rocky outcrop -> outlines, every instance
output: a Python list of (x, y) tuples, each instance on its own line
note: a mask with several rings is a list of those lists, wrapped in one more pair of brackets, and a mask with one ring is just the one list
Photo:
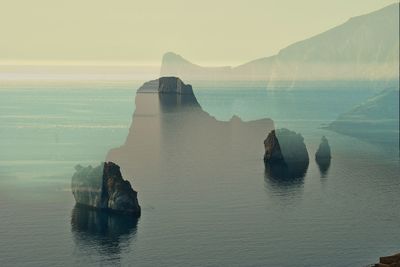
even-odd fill
[(265, 152), (264, 157), (264, 161), (267, 162), (271, 162), (275, 161), (277, 162), (282, 161), (284, 160), (280, 146), (279, 142), (276, 136), (275, 130), (272, 130), (264, 141)]
[(378, 267), (400, 267), (400, 253), (398, 253), (390, 256), (380, 257), (380, 259), (379, 263), (378, 263), (373, 266)]
[(137, 198), (137, 193), (132, 187), (129, 181), (123, 179), (120, 171), (120, 167), (112, 162), (103, 162), (105, 163), (94, 168), (92, 166), (84, 167), (79, 165), (75, 167), (76, 171), (72, 178), (71, 186), (73, 194), (77, 204), (88, 206), (93, 208), (132, 214), (140, 217), (141, 210)]
[(315, 159), (318, 161), (319, 160), (330, 159), (331, 157), (331, 152), (328, 140), (327, 139), (324, 135), (321, 139), (321, 142), (315, 155)]
[(179, 78), (173, 77), (161, 77), (161, 78), (144, 83), (142, 87), (139, 88), (137, 92), (140, 93), (150, 93), (169, 94), (189, 95), (193, 95), (193, 93), (192, 87), (193, 86), (184, 84)]
[(325, 177), (326, 174), (329, 169), (331, 162), (331, 152), (329, 143), (326, 137), (324, 135), (321, 139), (321, 142), (315, 155), (315, 159), (321, 174), (321, 177)]
[(294, 178), (303, 177), (307, 170), (309, 162), (309, 158), (306, 146), (304, 142), (304, 138), (299, 134), (284, 128), (276, 130), (270, 132), (264, 142), (264, 147), (265, 151), (264, 156), (264, 161), (267, 174), (275, 178)]
[(264, 143), (265, 150), (264, 159), (265, 162), (274, 162), (285, 161), (286, 163), (293, 162), (308, 162), (309, 160), (307, 149), (304, 142), (304, 138), (299, 134), (293, 131), (283, 128), (281, 129), (271, 131), (265, 140)]

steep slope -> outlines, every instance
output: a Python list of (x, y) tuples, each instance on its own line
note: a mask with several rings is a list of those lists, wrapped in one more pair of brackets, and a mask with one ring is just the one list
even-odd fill
[(355, 107), (349, 111), (339, 116), (337, 120), (331, 123), (328, 128), (331, 130), (341, 133), (370, 140), (381, 143), (398, 141), (399, 135), (399, 88), (389, 88), (370, 98), (366, 101)]
[(283, 49), (276, 55), (269, 57), (258, 59), (234, 68), (225, 67), (217, 68), (205, 68), (191, 63), (180, 56), (169, 52), (164, 56), (161, 71), (161, 75), (179, 75), (186, 80), (254, 80), (277, 81), (326, 80), (384, 80), (397, 79), (399, 70), (399, 4), (393, 4), (379, 10), (365, 15), (352, 18), (341, 25), (310, 38), (293, 44)]

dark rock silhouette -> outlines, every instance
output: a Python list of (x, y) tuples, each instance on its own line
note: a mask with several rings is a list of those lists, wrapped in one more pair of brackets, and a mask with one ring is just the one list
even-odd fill
[(315, 157), (317, 161), (323, 159), (331, 158), (331, 152), (328, 140), (327, 139), (324, 135), (321, 139), (321, 142), (315, 155)]
[(304, 142), (304, 138), (299, 134), (284, 128), (276, 130), (270, 132), (264, 142), (265, 153), (264, 156), (264, 161), (267, 175), (269, 175), (273, 178), (284, 179), (288, 179), (304, 177), (308, 167), (309, 161), (308, 153)]
[(378, 263), (373, 266), (378, 267), (400, 267), (400, 253), (398, 253), (390, 256), (380, 257), (379, 263)]
[[(269, 119), (263, 119), (245, 122), (235, 115), (230, 121), (219, 121), (203, 110), (193, 93), (189, 94), (191, 87), (175, 77), (168, 77), (145, 83), (137, 92), (135, 100), (136, 106), (128, 136), (125, 142), (121, 147), (110, 150), (106, 159), (115, 162), (120, 166), (125, 177), (135, 176), (135, 184), (140, 185), (142, 181), (147, 179), (146, 186), (146, 198), (151, 198), (153, 193), (165, 190), (165, 184), (168, 179), (183, 179), (190, 182), (191, 186), (197, 187), (206, 190), (206, 187), (197, 185), (217, 175), (228, 176), (232, 170), (232, 166), (240, 166), (245, 161), (253, 161), (262, 151), (258, 141), (264, 137), (265, 132), (269, 132), (274, 128), (273, 121)], [(175, 90), (168, 85), (182, 86), (184, 95), (181, 90)], [(167, 88), (169, 93), (163, 93), (163, 88)], [(147, 183), (149, 179), (155, 183)]]
[(270, 162), (274, 161), (279, 162), (284, 161), (284, 157), (283, 157), (279, 142), (276, 136), (275, 131), (276, 130), (272, 130), (268, 135), (264, 142), (265, 152), (264, 157), (264, 161), (266, 162)]
[(152, 93), (167, 94), (190, 95), (194, 95), (193, 90), (191, 85), (187, 85), (182, 82), (181, 80), (174, 77), (162, 77), (157, 80), (150, 81), (143, 84), (141, 88), (139, 88), (138, 92), (143, 93)]
[(137, 192), (133, 190), (129, 181), (123, 180), (119, 166), (111, 162), (104, 162), (104, 164), (96, 167), (89, 166), (85, 168), (79, 165), (75, 167), (76, 173), (73, 175), (71, 184), (72, 192), (77, 203), (83, 205), (94, 208), (132, 214), (140, 217), (140, 212), (141, 210), (137, 198)]
[(304, 138), (299, 134), (293, 131), (283, 128), (282, 129), (274, 130), (270, 132), (264, 142), (264, 146), (265, 150), (264, 159), (265, 162), (278, 162), (285, 161), (286, 163), (293, 162), (308, 162), (309, 160), (307, 149), (304, 142)]
[(324, 135), (321, 139), (321, 142), (315, 155), (315, 159), (318, 166), (321, 174), (322, 176), (326, 175), (326, 174), (329, 169), (331, 161), (331, 152), (328, 140)]

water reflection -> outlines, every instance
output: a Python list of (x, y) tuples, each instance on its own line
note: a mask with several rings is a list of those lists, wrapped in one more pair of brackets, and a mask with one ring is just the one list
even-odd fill
[(284, 162), (274, 162), (272, 163), (266, 163), (265, 166), (265, 172), (267, 176), (274, 180), (282, 181), (284, 183), (288, 182), (291, 183), (291, 181), (297, 181), (301, 180), (302, 181), (306, 174), (308, 167), (308, 162), (293, 162), (289, 164), (288, 164)]
[(330, 168), (331, 160), (330, 156), (329, 158), (317, 158), (316, 161), (317, 164), (321, 175), (321, 178), (325, 178), (327, 176), (329, 168)]
[(278, 196), (280, 201), (280, 205), (294, 204), (301, 194), (304, 184), (304, 178), (306, 174), (308, 165), (297, 165), (282, 163), (276, 162), (278, 163), (269, 163), (265, 164), (264, 178), (266, 190), (270, 192), (273, 196)]
[(129, 246), (129, 241), (134, 237), (137, 228), (138, 218), (127, 215), (110, 213), (96, 210), (78, 205), (76, 205), (72, 211), (71, 220), (72, 232), (77, 245), (87, 248), (93, 248), (102, 253), (112, 256), (119, 255), (125, 247)]

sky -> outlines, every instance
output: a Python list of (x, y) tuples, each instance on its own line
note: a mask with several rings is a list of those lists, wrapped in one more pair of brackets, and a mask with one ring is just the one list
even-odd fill
[(163, 54), (169, 51), (177, 53), (194, 62), (204, 65), (238, 65), (257, 58), (273, 55), (283, 48), (293, 43), (307, 38), (343, 23), (352, 17), (371, 12), (398, 1), (392, 0), (263, 0), (204, 0), (200, 1), (184, 0), (154, 1), (116, 0), (0, 0), (0, 64), (66, 64), (143, 65), (159, 65)]

